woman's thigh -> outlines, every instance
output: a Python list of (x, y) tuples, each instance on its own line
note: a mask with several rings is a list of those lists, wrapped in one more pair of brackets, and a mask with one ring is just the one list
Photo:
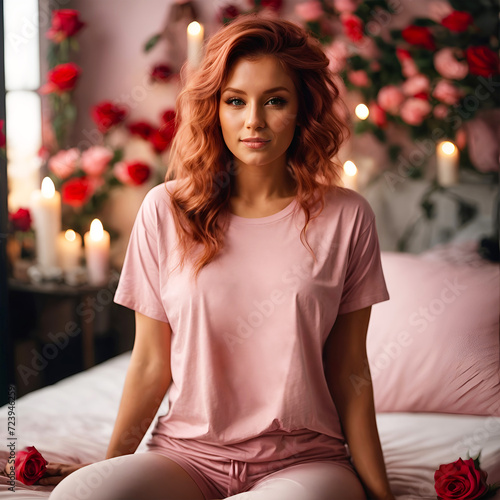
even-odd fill
[(359, 479), (353, 472), (342, 466), (331, 462), (310, 462), (302, 464), (298, 464), (273, 473), (256, 483), (249, 491), (228, 497), (228, 500), (322, 500), (366, 500), (366, 495)]
[(180, 465), (166, 457), (153, 453), (138, 453), (113, 458), (94, 463), (78, 470), (68, 476), (55, 487), (50, 496), (49, 500), (146, 500), (204, 500), (204, 496), (194, 481)]

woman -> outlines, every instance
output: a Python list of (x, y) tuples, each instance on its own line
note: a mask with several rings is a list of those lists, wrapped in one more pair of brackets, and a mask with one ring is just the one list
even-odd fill
[[(320, 44), (293, 23), (244, 15), (219, 31), (208, 43), (202, 66), (193, 74), (177, 100), (181, 118), (173, 149), (166, 183), (152, 189), (144, 199), (132, 232), (115, 301), (136, 311), (136, 337), (118, 414), (106, 459), (74, 471), (55, 488), (50, 500), (69, 498), (195, 500), (228, 498), (236, 500), (392, 500), (377, 431), (365, 345), (371, 305), (389, 298), (381, 269), (379, 248), (373, 213), (365, 199), (353, 191), (338, 186), (340, 166), (332, 161), (347, 133), (340, 113), (338, 92)], [(146, 452), (135, 452), (169, 388), (169, 412), (158, 419)], [(58, 481), (77, 467), (52, 464), (50, 481)]]

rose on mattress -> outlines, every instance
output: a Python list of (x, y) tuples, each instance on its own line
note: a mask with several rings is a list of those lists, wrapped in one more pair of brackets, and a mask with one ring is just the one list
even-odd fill
[(32, 485), (38, 481), (45, 473), (46, 467), (48, 463), (34, 446), (29, 446), (24, 450), (17, 453), (15, 461), (15, 471), (16, 479), (27, 485)]
[(440, 465), (438, 470), (436, 470), (434, 475), (435, 483), (435, 489), (439, 500), (475, 500), (487, 498), (495, 492), (500, 487), (497, 483), (490, 485), (487, 484), (488, 473), (480, 468), (479, 454), (476, 458), (469, 458), (465, 460), (461, 458), (452, 463)]

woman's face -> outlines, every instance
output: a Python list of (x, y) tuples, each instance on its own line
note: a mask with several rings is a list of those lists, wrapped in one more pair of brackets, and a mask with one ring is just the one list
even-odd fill
[(242, 58), (234, 64), (221, 91), (221, 99), (219, 105), (219, 116), (223, 138), (228, 148), (234, 156), (237, 163), (249, 166), (260, 166), (279, 167), (286, 164), (286, 152), (292, 141), (297, 123), (298, 99), (296, 88), (289, 74), (282, 69), (275, 57), (266, 55), (254, 60)]

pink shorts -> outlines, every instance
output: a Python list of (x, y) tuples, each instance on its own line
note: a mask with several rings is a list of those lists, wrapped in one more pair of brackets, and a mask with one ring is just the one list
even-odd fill
[(333, 462), (357, 474), (350, 461), (346, 448), (342, 442), (332, 437), (303, 429), (289, 432), (278, 430), (241, 442), (228, 445), (220, 445), (199, 440), (172, 438), (157, 434), (153, 442), (149, 442), (147, 452), (160, 454), (175, 461), (191, 476), (203, 493), (206, 499), (221, 498), (244, 492), (253, 487), (256, 483), (272, 473), (294, 465), (311, 462)]

